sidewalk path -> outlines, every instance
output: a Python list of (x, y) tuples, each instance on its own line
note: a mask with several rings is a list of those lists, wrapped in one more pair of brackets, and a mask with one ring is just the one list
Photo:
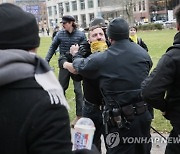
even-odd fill
[[(156, 141), (158, 142), (153, 143), (152, 146), (151, 154), (164, 154), (166, 146), (166, 142), (165, 139), (164, 139), (156, 133), (152, 133), (151, 135), (155, 142)], [(169, 135), (170, 134), (163, 134), (164, 137), (165, 135), (166, 139)]]
[[(152, 133), (151, 135), (152, 139), (154, 142), (152, 145), (151, 154), (164, 154), (166, 146), (166, 142), (165, 144), (166, 141), (160, 136), (156, 133)], [(105, 146), (103, 142), (102, 144), (102, 148), (103, 146), (102, 150), (102, 154), (106, 154)], [(163, 134), (163, 137), (164, 135), (167, 139), (168, 135), (169, 134)]]

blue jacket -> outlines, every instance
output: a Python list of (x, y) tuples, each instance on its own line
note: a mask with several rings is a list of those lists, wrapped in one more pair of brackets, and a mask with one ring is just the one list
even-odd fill
[(78, 44), (80, 45), (81, 42), (86, 40), (86, 37), (84, 33), (77, 29), (73, 29), (75, 30), (71, 33), (67, 32), (69, 31), (63, 30), (62, 30), (58, 32), (53, 40), (48, 52), (45, 59), (49, 62), (59, 45), (59, 49), (61, 56), (64, 55), (65, 55), (65, 53), (69, 52), (69, 50), (71, 46), (71, 45)]

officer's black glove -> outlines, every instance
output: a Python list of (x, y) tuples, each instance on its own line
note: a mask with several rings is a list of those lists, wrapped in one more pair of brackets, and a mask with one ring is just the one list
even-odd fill
[(65, 55), (66, 58), (68, 62), (72, 62), (72, 54), (71, 56), (70, 52), (66, 52)]
[(79, 49), (79, 51), (78, 51), (80, 55), (84, 57), (84, 58), (88, 57), (91, 53), (90, 44), (87, 42), (83, 42), (85, 43), (80, 44)]

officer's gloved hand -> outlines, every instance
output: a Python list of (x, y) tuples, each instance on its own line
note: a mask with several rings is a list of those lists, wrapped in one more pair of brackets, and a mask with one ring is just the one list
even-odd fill
[(91, 53), (90, 44), (87, 42), (83, 42), (85, 43), (80, 44), (79, 49), (79, 54), (85, 58), (89, 56)]
[(73, 151), (73, 154), (100, 154), (100, 153), (94, 144), (93, 146), (92, 144), (92, 149), (91, 150), (85, 149), (77, 150)]
[(66, 58), (68, 62), (72, 62), (72, 54), (71, 56), (70, 52), (66, 52), (65, 55)]

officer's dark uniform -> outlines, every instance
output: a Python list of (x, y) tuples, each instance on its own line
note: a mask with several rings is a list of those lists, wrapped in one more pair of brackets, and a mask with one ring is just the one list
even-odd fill
[[(106, 136), (105, 141), (108, 146), (107, 150), (109, 154), (115, 154), (119, 153), (124, 154), (150, 154), (151, 144), (149, 140), (150, 136), (150, 130), (151, 116), (144, 102), (142, 102), (140, 95), (140, 87), (141, 83), (147, 76), (152, 65), (152, 62), (147, 52), (144, 52), (144, 49), (129, 40), (129, 33), (128, 24), (122, 19), (118, 18), (113, 20), (110, 24), (108, 28), (108, 34), (110, 38), (111, 38), (117, 41), (110, 46), (108, 50), (102, 53), (96, 53), (91, 55), (85, 59), (80, 57), (80, 55), (75, 55), (73, 63), (74, 68), (83, 76), (90, 78), (99, 79), (100, 83), (100, 88), (102, 92), (104, 101), (104, 111), (103, 115), (104, 121), (104, 126), (106, 129)], [(141, 141), (137, 142), (137, 139), (141, 139)]]

